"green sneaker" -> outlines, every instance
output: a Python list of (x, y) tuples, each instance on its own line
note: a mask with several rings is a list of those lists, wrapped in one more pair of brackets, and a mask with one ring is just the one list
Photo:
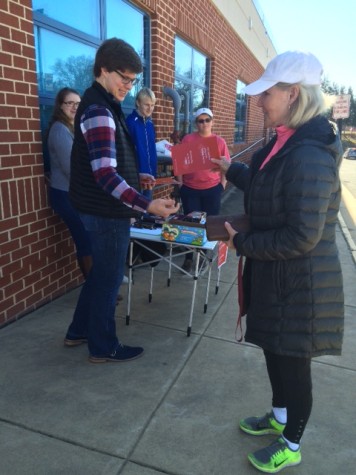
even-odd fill
[(248, 434), (258, 436), (271, 434), (274, 435), (279, 435), (284, 431), (285, 425), (278, 422), (275, 418), (272, 411), (270, 413), (266, 413), (263, 417), (251, 417), (241, 420), (239, 424), (240, 429)]
[(248, 459), (255, 468), (266, 473), (276, 473), (287, 467), (297, 465), (301, 462), (301, 454), (300, 449), (294, 451), (290, 449), (284, 439), (281, 437), (270, 445), (266, 447), (248, 455)]

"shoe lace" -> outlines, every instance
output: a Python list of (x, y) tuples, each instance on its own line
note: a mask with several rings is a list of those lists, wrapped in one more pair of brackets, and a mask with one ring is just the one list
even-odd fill
[(265, 415), (261, 417), (257, 424), (257, 428), (261, 428), (261, 429), (270, 427), (271, 426), (270, 419), (273, 417), (271, 413), (266, 413)]
[(124, 345), (120, 342), (119, 341), (117, 348), (112, 352), (110, 356), (114, 357), (116, 355), (117, 351), (119, 348), (123, 349), (124, 347)]
[(286, 444), (280, 439), (279, 439), (273, 443), (268, 447), (265, 448), (268, 452), (272, 461), (276, 463), (283, 461), (286, 457), (285, 455), (285, 451), (287, 448)]

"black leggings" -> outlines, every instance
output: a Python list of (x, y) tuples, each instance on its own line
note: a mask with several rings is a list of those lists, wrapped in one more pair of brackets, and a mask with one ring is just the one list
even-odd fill
[(283, 434), (288, 440), (294, 443), (299, 443), (311, 413), (312, 405), (311, 358), (300, 358), (273, 354), (268, 351), (264, 350), (268, 373), (272, 388), (272, 407), (287, 408), (287, 423), (285, 428)]

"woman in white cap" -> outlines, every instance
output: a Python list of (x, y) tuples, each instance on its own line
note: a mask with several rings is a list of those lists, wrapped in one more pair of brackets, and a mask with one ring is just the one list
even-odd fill
[[(183, 175), (177, 178), (181, 185), (180, 192), (184, 213), (188, 214), (194, 211), (202, 211), (207, 213), (207, 215), (218, 215), (220, 211), (221, 197), (226, 185), (226, 179), (224, 173), (216, 170), (202, 170), (198, 172)], [(213, 112), (208, 108), (204, 107), (198, 109), (195, 114), (195, 123), (197, 128), (196, 132), (184, 136), (182, 143), (187, 143), (199, 140), (203, 137), (208, 137), (214, 135), (217, 137), (220, 156), (225, 158), (230, 163), (230, 157), (227, 145), (223, 138), (212, 133), (213, 119)], [(193, 254), (187, 253), (182, 268), (189, 273), (192, 267)]]
[(320, 88), (322, 67), (316, 57), (308, 53), (286, 52), (273, 59), (260, 79), (244, 88), (247, 95), (259, 95), (257, 103), (264, 113), (265, 126), (276, 128), (276, 136), (263, 148), (254, 155), (249, 167), (241, 163), (221, 164), (227, 179), (245, 192), (245, 204), (251, 227), (249, 233), (237, 233), (227, 222), (225, 225), (230, 235), (229, 246), (247, 258), (244, 273), (244, 296), (247, 313), (245, 341), (259, 346), (263, 349), (272, 390), (272, 406), (265, 416), (247, 418), (240, 421), (240, 430), (255, 436), (274, 434), (278, 437), (272, 444), (248, 455), (250, 462), (262, 472), (275, 473), (286, 467), (299, 464), (301, 460), (300, 441), (312, 410), (311, 358), (324, 355), (341, 355), (344, 315), (342, 276), (335, 236), (341, 194), (338, 170), (342, 154), (342, 147), (336, 127), (325, 118), (323, 96)]

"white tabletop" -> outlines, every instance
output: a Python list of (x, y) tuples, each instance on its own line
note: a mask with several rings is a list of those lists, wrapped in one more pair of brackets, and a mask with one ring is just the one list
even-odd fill
[(188, 247), (194, 249), (201, 249), (212, 250), (217, 246), (218, 241), (206, 241), (202, 246), (191, 245), (184, 243), (172, 241), (166, 241), (161, 239), (161, 228), (153, 229), (144, 229), (131, 227), (130, 231), (130, 235), (131, 239), (139, 239), (157, 242), (163, 242), (163, 243), (176, 245)]

